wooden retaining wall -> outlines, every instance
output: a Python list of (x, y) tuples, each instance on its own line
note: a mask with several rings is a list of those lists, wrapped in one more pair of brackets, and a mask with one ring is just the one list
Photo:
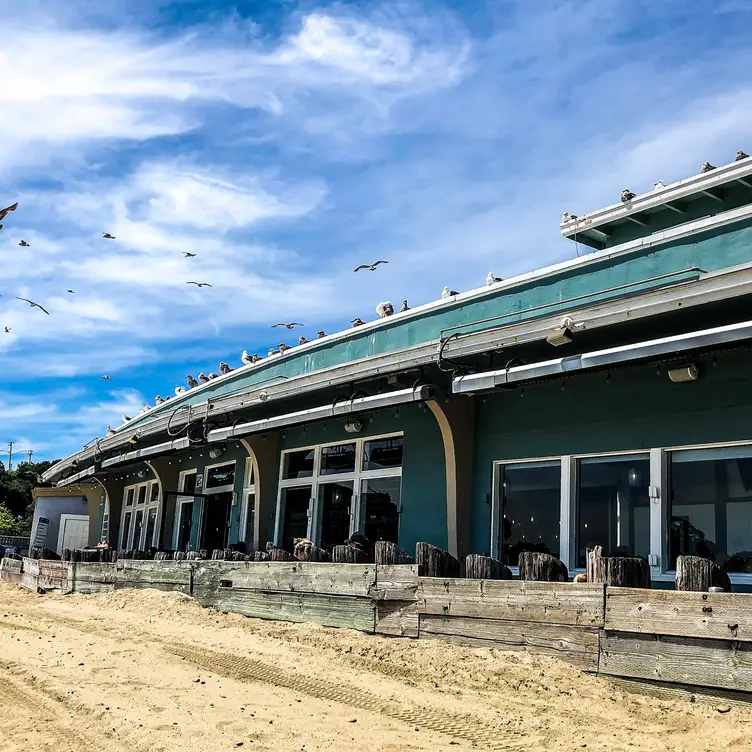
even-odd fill
[(259, 618), (321, 624), (404, 638), (443, 639), (467, 645), (525, 650), (554, 656), (633, 689), (671, 695), (720, 697), (730, 701), (752, 702), (752, 595), (631, 589), (584, 584), (418, 577), (416, 565), (337, 564), (306, 562), (147, 561), (123, 560), (113, 563), (56, 562), (2, 559), (0, 578), (35, 590), (39, 587), (67, 592), (104, 592), (126, 587), (152, 587), (192, 594), (202, 605)]

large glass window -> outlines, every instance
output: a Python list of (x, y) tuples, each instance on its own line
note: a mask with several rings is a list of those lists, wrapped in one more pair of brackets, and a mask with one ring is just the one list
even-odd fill
[(511, 566), (517, 566), (520, 552), (535, 551), (560, 556), (560, 550), (561, 466), (559, 461), (510, 464), (502, 466), (500, 476), (501, 519), (500, 524), (503, 562)]
[(235, 476), (235, 462), (213, 467), (207, 470), (205, 487), (206, 489), (229, 486), (234, 485)]
[(146, 485), (143, 485), (138, 488), (137, 504), (142, 504), (145, 502), (146, 498), (147, 489)]
[(135, 492), (135, 488), (132, 487), (127, 489), (126, 494), (125, 502), (125, 506), (132, 506), (134, 501)]
[(194, 470), (194, 472), (187, 473), (182, 476), (181, 492), (185, 495), (190, 496), (194, 495), (196, 490), (196, 484), (197, 474)]
[(315, 449), (305, 449), (307, 450), (288, 452), (283, 455), (284, 458), (283, 471), (282, 475), (283, 479), (294, 479), (314, 476), (314, 467)]
[(714, 450), (690, 450), (671, 453), (669, 466), (670, 482), (669, 514), (670, 526), (669, 569), (675, 569), (677, 555), (694, 555), (710, 558), (730, 572), (752, 572), (752, 451), (749, 447)]
[(132, 541), (132, 548), (136, 550), (141, 549), (141, 538), (143, 529), (144, 511), (142, 509), (137, 511), (135, 515), (133, 536)]
[(130, 530), (132, 513), (129, 511), (124, 514), (120, 534), (120, 550), (126, 550), (128, 545), (128, 541)]
[(355, 469), (356, 443), (349, 443), (347, 444), (340, 444), (322, 447), (321, 452), (321, 465), (320, 474), (325, 475), (341, 473), (352, 473)]
[(585, 458), (578, 461), (577, 480), (577, 566), (585, 568), (586, 564), (586, 550), (601, 545), (604, 556), (648, 556), (650, 545), (649, 457), (645, 455)]
[(281, 501), (284, 511), (283, 523), (281, 539), (281, 547), (290, 552), (294, 551), (294, 538), (308, 538), (308, 519), (311, 496), (311, 487), (300, 487), (286, 488), (282, 490)]
[(402, 466), (403, 451), (403, 436), (385, 438), (365, 441), (364, 445), (363, 460), (363, 470), (368, 471), (377, 470), (387, 468), (394, 468)]
[(146, 536), (144, 548), (148, 550), (152, 546), (157, 547), (157, 543), (155, 540), (156, 523), (157, 513), (157, 507), (152, 507), (147, 510), (147, 523)]
[(362, 525), (363, 531), (367, 538), (372, 541), (383, 540), (398, 543), (399, 520), (401, 491), (401, 476), (382, 478), (374, 478), (363, 480), (361, 486), (363, 517)]
[(321, 522), (320, 547), (325, 548), (343, 543), (350, 536), (351, 516), (351, 510), (354, 488), (352, 480), (334, 483), (324, 483), (319, 485), (318, 494), (321, 512)]

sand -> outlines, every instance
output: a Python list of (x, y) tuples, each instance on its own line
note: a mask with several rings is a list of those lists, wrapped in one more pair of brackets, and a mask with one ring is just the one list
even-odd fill
[(218, 750), (450, 750), (749, 750), (752, 731), (752, 709), (734, 706), (725, 714), (711, 703), (656, 699), (626, 692), (555, 659), (518, 652), (463, 648), (441, 642), (382, 638), (351, 631), (256, 620), (205, 609), (183, 595), (146, 590), (86, 596), (37, 595), (0, 582), (0, 738), (3, 750)]

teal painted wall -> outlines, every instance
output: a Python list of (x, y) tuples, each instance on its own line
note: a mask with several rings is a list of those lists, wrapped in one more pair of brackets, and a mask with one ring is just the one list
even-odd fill
[(696, 360), (701, 369), (700, 379), (694, 383), (674, 384), (668, 379), (665, 367), (658, 374), (655, 365), (612, 371), (609, 382), (604, 373), (568, 378), (563, 392), (559, 381), (527, 385), (523, 398), (519, 389), (470, 398), (477, 400), (472, 524), (471, 539), (473, 553), (487, 553), (490, 545), (490, 507), (486, 501), (492, 490), (492, 462), (500, 460), (628, 450), (752, 439), (752, 351), (720, 354), (714, 367), (711, 358)]
[[(465, 302), (448, 302), (436, 309), (407, 316), (395, 315), (376, 328), (364, 331), (354, 330), (346, 340), (336, 342), (324, 340), (297, 352), (295, 348), (285, 356), (263, 361), (254, 368), (239, 370), (236, 374), (193, 393), (189, 391), (181, 400), (174, 399), (145, 417), (129, 422), (129, 430), (158, 416), (167, 415), (178, 405), (195, 404), (262, 383), (278, 381), (281, 376), (290, 377), (307, 374), (355, 360), (390, 352), (439, 338), (442, 328), (464, 324), (463, 332), (488, 326), (473, 324), (482, 319), (512, 313), (505, 323), (514, 322), (535, 314), (525, 314), (531, 308), (560, 301), (696, 266), (711, 271), (752, 261), (752, 221), (710, 232), (701, 233), (673, 243), (598, 262), (584, 268), (566, 271), (540, 281), (490, 291), (483, 298)], [(571, 304), (547, 309), (548, 313), (572, 308)], [(610, 295), (594, 295), (589, 302), (605, 299)], [(644, 285), (636, 285), (633, 290), (641, 289)]]
[(281, 450), (397, 432), (404, 432), (401, 514), (399, 538), (400, 546), (412, 554), (418, 541), (425, 541), (444, 548), (447, 544), (446, 521), (446, 478), (443, 442), (438, 425), (430, 410), (414, 405), (407, 405), (399, 407), (399, 416), (395, 416), (395, 410), (385, 410), (375, 413), (360, 434), (347, 434), (344, 429), (344, 420), (328, 421), (325, 430), (322, 423), (307, 427), (304, 435), (302, 428), (288, 429), (281, 443)]

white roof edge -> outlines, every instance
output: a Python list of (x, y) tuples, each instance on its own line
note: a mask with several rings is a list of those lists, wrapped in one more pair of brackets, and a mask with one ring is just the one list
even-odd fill
[(679, 200), (689, 195), (716, 187), (720, 185), (752, 175), (752, 157), (719, 166), (710, 172), (694, 175), (656, 190), (638, 195), (628, 203), (617, 203), (577, 217), (566, 222), (559, 223), (562, 235), (568, 237), (576, 232), (583, 232), (590, 228), (621, 217), (625, 217), (669, 202)]

